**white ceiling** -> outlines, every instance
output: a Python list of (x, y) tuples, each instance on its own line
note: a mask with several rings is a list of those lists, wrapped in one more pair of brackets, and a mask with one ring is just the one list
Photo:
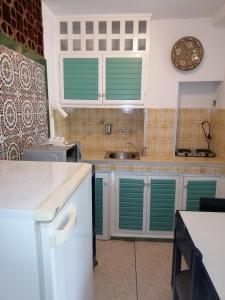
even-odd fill
[(52, 12), (56, 15), (95, 14), (101, 14), (146, 13), (152, 13), (152, 18), (155, 19), (192, 18), (207, 17), (211, 17), (218, 13), (225, 4), (225, 0), (135, 0), (66, 0), (43, 0)]

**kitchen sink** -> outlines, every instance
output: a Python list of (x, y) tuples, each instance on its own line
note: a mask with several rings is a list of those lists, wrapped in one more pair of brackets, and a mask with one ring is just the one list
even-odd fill
[(106, 151), (105, 159), (111, 159), (128, 160), (140, 160), (140, 156), (138, 152), (129, 152), (117, 151), (113, 152), (109, 151), (107, 153)]

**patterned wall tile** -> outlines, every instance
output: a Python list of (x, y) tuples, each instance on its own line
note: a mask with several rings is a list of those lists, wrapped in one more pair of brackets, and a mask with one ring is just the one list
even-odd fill
[(12, 38), (16, 41), (33, 50), (43, 56), (43, 36), (42, 13), (42, 9), (41, 0), (34, 0), (30, 1), (22, 0), (0, 0), (0, 31)]
[(43, 66), (7, 48), (0, 45), (0, 82), (1, 86), (0, 103), (0, 120), (1, 124), (0, 139), (0, 152), (2, 152), (1, 159), (21, 159), (23, 155), (23, 149), (35, 143), (43, 143), (47, 141), (48, 137), (47, 106), (45, 87), (45, 70)]
[[(105, 151), (114, 150), (134, 151), (134, 148), (140, 151), (143, 146), (144, 132), (144, 109), (134, 109), (126, 113), (123, 109), (103, 108), (77, 108), (68, 112), (68, 118), (62, 119), (56, 111), (54, 113), (56, 135), (63, 136), (67, 139), (69, 138), (72, 141), (80, 141), (83, 150)], [(112, 124), (112, 132), (109, 136), (105, 134), (105, 124), (110, 123)], [(126, 128), (124, 132), (122, 132), (122, 128)], [(127, 144), (131, 142), (134, 146)]]

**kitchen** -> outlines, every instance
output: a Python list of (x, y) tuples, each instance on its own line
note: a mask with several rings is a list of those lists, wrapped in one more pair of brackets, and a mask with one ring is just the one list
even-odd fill
[[(36, 52), (31, 56), (37, 64), (33, 64), (35, 82), (37, 94), (29, 90), (29, 68), (23, 67), (21, 73), (21, 87), (17, 88), (11, 84), (11, 80), (18, 77), (19, 72), (15, 66), (13, 76), (1, 73), (1, 77), (7, 78), (4, 86), (1, 80), (1, 107), (0, 156), (2, 160), (21, 160), (25, 149), (36, 143), (46, 143), (49, 136), (54, 144), (63, 140), (54, 137), (63, 137), (68, 143), (76, 141), (81, 145), (83, 160), (96, 166), (96, 222), (97, 237), (104, 241), (97, 241), (97, 253), (108, 252), (106, 243), (113, 243), (115, 239), (171, 239), (173, 235), (173, 217), (176, 209), (197, 209), (198, 203), (192, 201), (193, 185), (204, 191), (203, 196), (224, 198), (225, 151), (224, 118), (225, 107), (224, 78), (225, 63), (224, 56), (225, 45), (224, 12), (223, 1), (196, 2), (189, 9), (178, 6), (172, 10), (172, 4), (177, 5), (177, 1), (173, 1), (169, 7), (144, 1), (133, 7), (125, 1), (123, 3), (105, 6), (99, 0), (94, 7), (88, 2), (60, 6), (59, 2), (47, 0), (42, 2), (42, 14), (39, 1), (33, 1), (34, 14), (30, 27), (24, 22), (22, 31), (21, 20), (17, 17), (18, 24), (13, 34), (15, 17), (13, 12), (17, 7), (16, 1), (3, 1), (1, 13), (1, 46), (1, 58), (6, 52), (5, 61), (9, 55), (19, 65), (22, 58), (14, 52), (26, 55), (28, 47)], [(139, 82), (135, 82), (140, 98), (139, 100), (115, 99), (105, 87), (108, 77), (107, 72), (118, 58), (125, 71), (131, 61), (139, 72)], [(77, 100), (70, 97), (77, 91), (69, 90), (69, 84), (63, 76), (69, 69), (69, 65), (78, 63), (75, 59), (92, 59), (92, 68), (97, 68), (98, 88), (90, 81), (87, 86), (94, 86), (93, 91), (86, 86), (82, 91), (87, 76), (84, 66), (79, 69), (79, 75), (84, 74), (80, 85), (82, 92), (94, 92), (94, 97), (85, 94), (86, 98)], [(200, 42), (204, 50), (200, 62), (195, 68), (187, 70), (174, 66), (171, 57), (171, 52), (176, 42), (183, 37), (191, 37)], [(176, 149), (208, 149), (215, 153), (215, 157), (191, 157), (175, 156)], [(115, 152), (140, 152), (140, 159), (105, 159), (106, 151)], [(133, 209), (127, 200), (129, 193), (137, 194), (135, 211), (130, 215), (126, 214)], [(168, 203), (161, 203), (156, 195), (157, 188), (167, 192)], [(45, 82), (43, 76), (45, 63), (47, 66), (48, 98), (43, 89)], [(26, 49), (12, 44), (5, 35), (13, 38), (27, 47)], [(129, 242), (125, 247), (128, 253), (135, 244), (137, 248), (143, 246), (137, 242)], [(206, 137), (202, 126), (204, 122), (210, 122), (210, 129), (205, 127)], [(98, 265), (95, 270), (97, 278), (101, 260), (97, 255)], [(153, 299), (150, 295), (145, 298), (139, 291), (139, 299)], [(44, 34), (42, 33), (41, 14), (43, 19)], [(131, 80), (125, 93), (129, 94)], [(118, 249), (116, 244), (110, 244), (112, 248)], [(155, 242), (151, 248), (158, 247)], [(26, 60), (27, 67), (31, 61)], [(162, 211), (166, 208), (166, 214)]]

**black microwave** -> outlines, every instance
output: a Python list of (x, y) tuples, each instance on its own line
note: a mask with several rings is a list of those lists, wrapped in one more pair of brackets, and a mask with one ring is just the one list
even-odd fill
[(75, 143), (77, 144), (67, 145), (56, 145), (44, 144), (34, 145), (24, 150), (23, 156), (23, 160), (34, 161), (51, 161), (72, 162), (77, 162), (82, 160), (81, 150), (80, 147), (79, 143)]

